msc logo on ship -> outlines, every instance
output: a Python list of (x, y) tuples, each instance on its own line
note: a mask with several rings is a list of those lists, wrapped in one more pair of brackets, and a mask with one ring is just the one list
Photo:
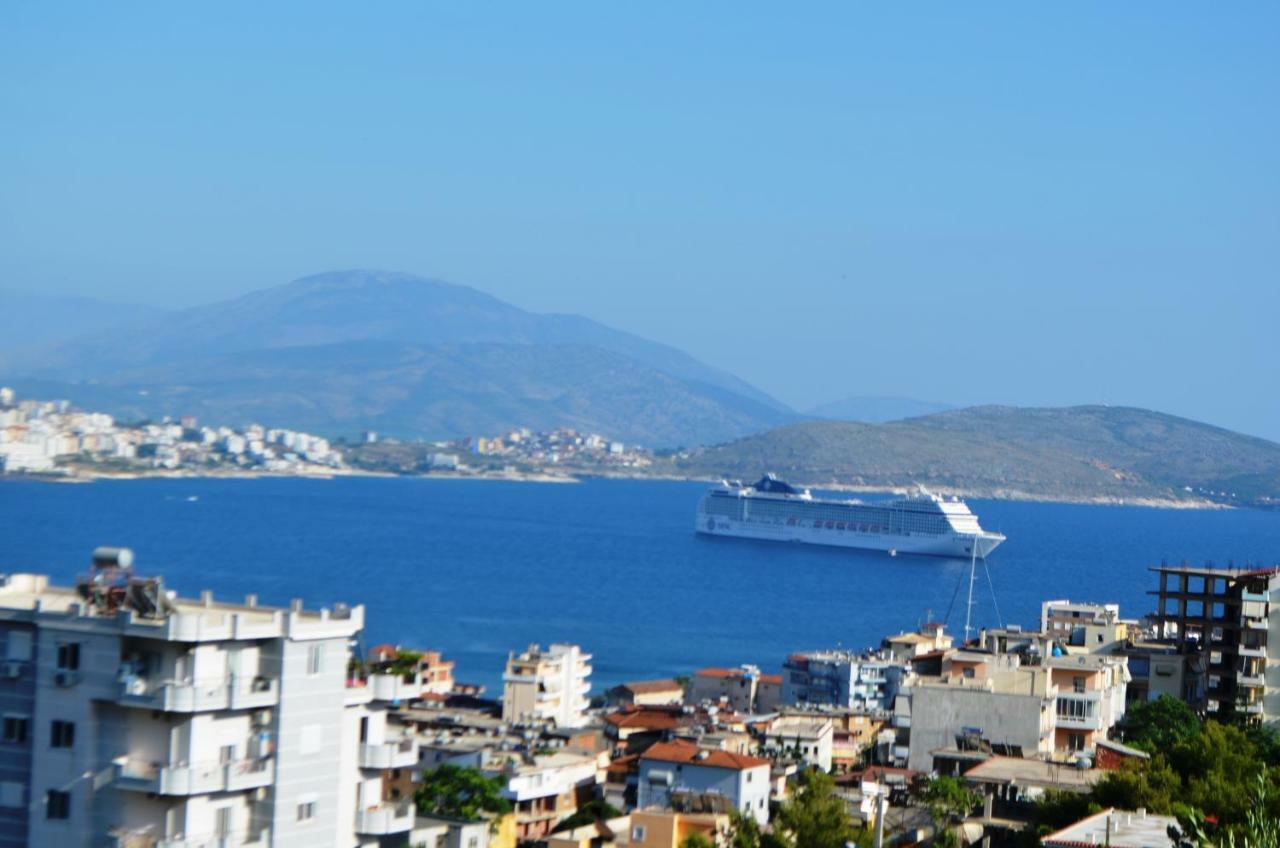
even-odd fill
[(716, 527), (716, 523), (713, 517), (707, 520), (707, 531), (714, 531)]

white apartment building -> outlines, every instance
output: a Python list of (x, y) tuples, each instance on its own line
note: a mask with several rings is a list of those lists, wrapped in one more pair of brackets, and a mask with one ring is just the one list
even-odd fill
[(765, 746), (768, 751), (783, 755), (788, 755), (828, 773), (832, 766), (834, 743), (834, 728), (831, 719), (805, 715), (790, 715), (781, 717), (772, 722), (765, 733)]
[(520, 654), (510, 654), (503, 679), (503, 720), (512, 723), (552, 723), (558, 727), (579, 727), (585, 724), (588, 699), (591, 655), (585, 653), (576, 645), (557, 643), (544, 650), (538, 645), (532, 645)]
[(348, 646), (363, 626), (363, 607), (304, 610), (299, 601), (286, 609), (259, 606), (253, 596), (238, 604), (176, 597), (156, 578), (135, 577), (127, 549), (98, 549), (92, 571), (71, 588), (52, 586), (45, 575), (15, 574), (0, 577), (0, 719), (0, 847), (5, 848), (56, 846), (63, 848), (136, 848), (374, 846), (387, 834), (409, 833), (415, 822), (411, 806), (382, 803), (381, 769), (416, 765), (417, 742), (389, 736), (384, 712), (366, 689), (347, 686)]

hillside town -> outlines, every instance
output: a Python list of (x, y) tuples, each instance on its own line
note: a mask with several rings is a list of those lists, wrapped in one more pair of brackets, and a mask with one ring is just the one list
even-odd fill
[(242, 428), (202, 425), (195, 416), (166, 417), (157, 422), (122, 423), (106, 413), (77, 410), (68, 400), (19, 399), (12, 388), (0, 387), (0, 474), (46, 475), (68, 478), (157, 473), (315, 475), (360, 471), (461, 476), (517, 476), (537, 473), (567, 478), (574, 474), (634, 471), (651, 465), (651, 454), (643, 448), (624, 444), (597, 433), (581, 433), (567, 426), (544, 432), (519, 427), (497, 436), (477, 436), (437, 442), (405, 442), (380, 438), (376, 432), (365, 431), (357, 445), (335, 444), (325, 437), (293, 429), (252, 424)]
[[(1092, 809), (1150, 766), (1155, 750), (1136, 734), (1132, 716), (1174, 708), (1242, 734), (1280, 719), (1280, 691), (1268, 662), (1280, 568), (1244, 570), (1161, 565), (1152, 569), (1157, 612), (1141, 620), (1123, 618), (1117, 605), (1047, 599), (1032, 626), (989, 628), (961, 641), (936, 622), (889, 635), (868, 651), (815, 647), (668, 678), (594, 686), (592, 653), (577, 644), (529, 645), (507, 654), (500, 693), (460, 681), (453, 663), (437, 650), (366, 642), (363, 605), (269, 607), (256, 598), (180, 598), (135, 566), (130, 549), (100, 547), (74, 586), (57, 586), (39, 574), (8, 574), (0, 584), (0, 714), (4, 715), (0, 829), (29, 845), (110, 844), (119, 848), (307, 844), (307, 834), (349, 834), (348, 844), (366, 846), (637, 848), (744, 845), (797, 825), (799, 811), (819, 802), (833, 804), (859, 844), (909, 845), (947, 837), (951, 844), (1012, 845), (1029, 832), (1046, 845), (1150, 845), (1140, 838), (1186, 824), (1144, 809)], [(1074, 812), (1045, 831), (1046, 810)], [(54, 756), (31, 756), (51, 738)]]
[(194, 416), (125, 425), (106, 413), (78, 411), (66, 400), (17, 399), (13, 389), (0, 386), (0, 474), (37, 474), (69, 477), (159, 471), (257, 471), (281, 474), (322, 473), (344, 467), (343, 457), (326, 438), (294, 430), (253, 425), (240, 429), (222, 426), (201, 426)]

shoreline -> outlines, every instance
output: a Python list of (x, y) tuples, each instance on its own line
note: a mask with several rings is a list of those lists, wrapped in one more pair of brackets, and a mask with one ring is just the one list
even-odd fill
[[(281, 472), (254, 470), (145, 470), (122, 472), (84, 472), (66, 475), (24, 474), (0, 475), (0, 482), (13, 481), (65, 484), (87, 484), (100, 481), (163, 479), (294, 479), (327, 480), (348, 477), (567, 484), (580, 483), (587, 479), (675, 482), (718, 483), (720, 478), (697, 475), (620, 473), (605, 471), (572, 470), (565, 473), (508, 473), (472, 474), (449, 472), (409, 474), (365, 469), (344, 468), (309, 471)], [(1177, 510), (1225, 510), (1251, 508), (1199, 499), (1177, 499), (1146, 496), (1122, 497), (1109, 495), (1075, 496), (1038, 494), (1016, 489), (1003, 489), (989, 492), (939, 487), (931, 490), (940, 495), (965, 499), (1089, 505), (1094, 506), (1130, 506)], [(847, 484), (828, 482), (796, 482), (800, 486), (827, 491), (872, 494), (905, 495), (912, 487)]]

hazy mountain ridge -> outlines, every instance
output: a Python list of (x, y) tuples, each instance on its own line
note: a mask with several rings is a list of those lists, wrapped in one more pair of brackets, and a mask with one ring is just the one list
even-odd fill
[(878, 423), (931, 414), (954, 409), (954, 405), (905, 397), (887, 396), (852, 396), (821, 404), (808, 410), (809, 415), (821, 419), (870, 423)]
[(163, 314), (163, 310), (153, 307), (87, 297), (48, 295), (31, 292), (0, 289), (0, 350), (9, 351), (64, 342), (86, 333), (100, 332), (104, 329), (147, 319)]
[(434, 438), (493, 433), (512, 427), (574, 426), (649, 445), (689, 445), (724, 440), (797, 418), (785, 406), (730, 374), (704, 364), (678, 350), (610, 328), (580, 316), (531, 314), (476, 290), (399, 273), (352, 271), (316, 275), (230, 300), (102, 331), (33, 353), (8, 355), (2, 373), (8, 378), (62, 384), (73, 401), (82, 393), (113, 398), (106, 411), (131, 416), (189, 413), (231, 424), (257, 420), (337, 434), (368, 428), (407, 438)]
[(1280, 444), (1158, 412), (1120, 407), (1022, 408), (987, 405), (876, 425), (845, 422), (802, 422), (702, 450), (677, 465), (686, 473), (748, 477), (769, 470), (803, 483), (882, 487), (927, 486), (985, 496), (1030, 496), (1054, 499), (1190, 499), (1194, 497), (1252, 504), (1280, 497)]

